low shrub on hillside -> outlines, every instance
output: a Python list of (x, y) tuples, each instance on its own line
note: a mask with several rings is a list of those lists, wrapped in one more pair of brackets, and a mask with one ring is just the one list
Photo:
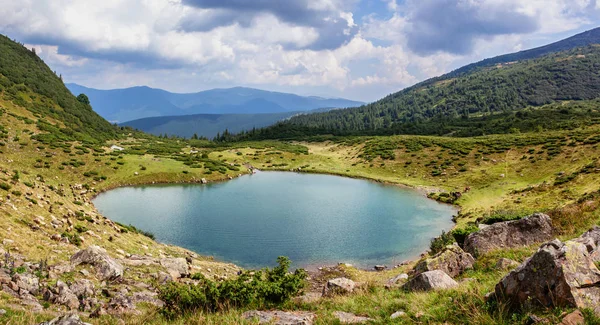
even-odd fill
[(206, 278), (201, 274), (196, 274), (192, 277), (200, 282), (196, 285), (190, 285), (171, 282), (160, 289), (159, 298), (166, 303), (161, 312), (168, 318), (172, 318), (196, 311), (214, 312), (226, 310), (230, 308), (243, 308), (247, 307), (258, 308), (271, 308), (282, 304), (299, 294), (305, 286), (305, 281), (307, 274), (305, 270), (299, 269), (292, 273), (287, 273), (291, 262), (287, 257), (279, 257), (277, 261), (279, 265), (272, 269), (267, 268), (260, 271), (245, 271), (235, 279), (230, 279), (220, 282), (215, 282)]

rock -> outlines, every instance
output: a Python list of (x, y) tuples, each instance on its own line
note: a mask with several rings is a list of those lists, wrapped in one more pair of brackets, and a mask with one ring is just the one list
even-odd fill
[(409, 277), (408, 274), (403, 273), (403, 274), (398, 275), (393, 278), (389, 279), (386, 285), (385, 284), (386, 288), (390, 288), (397, 285), (401, 282), (407, 281)]
[(345, 324), (361, 324), (374, 320), (372, 319), (367, 317), (359, 316), (353, 315), (355, 314), (339, 311), (337, 311), (332, 314), (339, 320), (340, 323)]
[(11, 282), (12, 280), (11, 275), (10, 277), (9, 271), (3, 268), (0, 268), (0, 284), (7, 284)]
[(391, 319), (395, 319), (397, 318), (406, 316), (406, 313), (403, 311), (398, 311), (394, 313), (390, 316)]
[(207, 184), (208, 183), (206, 179), (204, 178), (202, 178), (201, 181), (202, 184)]
[(472, 269), (475, 261), (471, 254), (465, 252), (456, 244), (445, 247), (441, 252), (440, 252), (432, 257), (419, 262), (415, 267), (415, 271), (417, 274), (429, 271), (438, 270), (443, 271), (451, 277), (455, 277), (461, 274), (468, 269)]
[(343, 295), (353, 292), (356, 286), (355, 282), (347, 278), (335, 278), (328, 281), (325, 286), (323, 290), (323, 296), (331, 296), (339, 294)]
[(496, 249), (526, 246), (545, 241), (551, 240), (553, 235), (553, 230), (550, 217), (545, 214), (537, 213), (519, 220), (496, 223), (486, 228), (471, 234), (465, 239), (464, 250), (475, 256), (481, 255)]
[(77, 310), (80, 305), (79, 299), (69, 288), (66, 283), (59, 280), (58, 279), (55, 290), (56, 294), (53, 299), (53, 303), (63, 305), (67, 307), (71, 310)]
[(95, 290), (93, 282), (89, 280), (84, 279), (80, 279), (74, 282), (70, 287), (70, 291), (78, 297), (93, 297), (95, 294)]
[(40, 325), (90, 325), (92, 324), (82, 322), (77, 314), (73, 314), (69, 315), (65, 315), (60, 317), (58, 317), (48, 322), (44, 322), (39, 324)]
[(495, 268), (501, 270), (513, 269), (519, 266), (519, 263), (513, 260), (506, 258), (500, 258), (496, 264)]
[(455, 288), (459, 284), (444, 272), (440, 270), (434, 270), (425, 272), (419, 274), (404, 285), (403, 288), (410, 291), (424, 291)]
[(583, 315), (580, 310), (575, 310), (575, 311), (571, 313), (564, 317), (560, 325), (583, 325), (585, 324), (585, 320)]
[(25, 292), (30, 293), (33, 295), (37, 295), (39, 292), (39, 279), (32, 274), (26, 274), (28, 273), (21, 274), (17, 273), (12, 277), (12, 281), (16, 284), (19, 289), (19, 292)]
[(529, 315), (528, 316), (528, 320), (527, 318), (526, 324), (535, 324), (546, 323), (547, 321), (547, 320), (536, 315), (532, 314), (531, 314)]
[(107, 312), (110, 314), (121, 314), (134, 312), (137, 309), (130, 297), (128, 297), (121, 293), (117, 293), (109, 302)]
[(375, 271), (382, 271), (386, 269), (386, 266), (384, 265), (375, 265), (374, 268)]
[(54, 242), (55, 241), (59, 242), (61, 239), (62, 238), (61, 235), (57, 234), (55, 234), (51, 236), (51, 238)]
[(0, 316), (2, 316), (6, 314), (7, 313), (6, 310), (2, 309), (0, 309)]
[(249, 321), (257, 321), (261, 324), (284, 325), (312, 325), (316, 316), (314, 313), (301, 311), (293, 312), (287, 312), (275, 310), (276, 311), (259, 311), (254, 310), (242, 313), (242, 318)]
[(170, 274), (163, 272), (158, 272), (155, 276), (155, 277), (160, 285), (165, 284), (173, 281), (173, 279)]
[(176, 279), (189, 276), (189, 270), (187, 262), (184, 258), (164, 258), (160, 260), (160, 265), (163, 266), (173, 279)]
[(93, 265), (101, 280), (114, 280), (123, 276), (123, 266), (109, 256), (105, 249), (94, 245), (78, 252), (71, 257), (71, 262), (74, 266), (81, 264), (88, 264)]
[(140, 291), (142, 292), (137, 292), (132, 295), (132, 302), (136, 304), (142, 302), (154, 305), (158, 307), (162, 307), (164, 306), (164, 302), (157, 298), (158, 294), (153, 292), (147, 291)]
[(600, 272), (590, 257), (587, 247), (579, 241), (568, 241), (563, 243), (558, 240), (554, 240), (541, 246), (536, 253), (517, 268), (504, 277), (495, 287), (496, 297), (506, 302), (508, 306), (514, 309), (534, 304), (543, 306), (585, 308), (591, 308), (600, 316)]
[(316, 302), (320, 300), (322, 296), (322, 294), (318, 292), (308, 292), (301, 296), (297, 297), (294, 298), (294, 301), (298, 303), (312, 303)]
[(600, 227), (596, 226), (578, 238), (574, 239), (574, 241), (584, 244), (586, 248), (590, 254), (590, 256), (594, 262), (600, 262)]

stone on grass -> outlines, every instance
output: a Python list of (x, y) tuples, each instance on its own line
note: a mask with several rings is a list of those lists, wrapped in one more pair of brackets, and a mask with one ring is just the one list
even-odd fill
[(355, 314), (340, 311), (336, 311), (332, 314), (339, 320), (340, 323), (345, 324), (361, 324), (374, 320), (368, 317), (353, 315)]
[(406, 313), (403, 311), (398, 311), (394, 313), (390, 316), (391, 319), (395, 319), (397, 318), (406, 316)]
[(415, 271), (417, 274), (429, 271), (440, 270), (446, 273), (451, 277), (455, 277), (461, 274), (465, 271), (472, 268), (475, 261), (472, 255), (464, 251), (456, 244), (447, 246), (441, 251), (433, 256), (418, 263), (415, 267)]
[(544, 214), (538, 213), (519, 220), (495, 223), (479, 231), (472, 233), (465, 239), (464, 250), (468, 252), (474, 256), (478, 256), (494, 250), (501, 249), (528, 246), (533, 244), (551, 240), (553, 235), (553, 229), (550, 217)]
[(66, 315), (58, 317), (48, 322), (44, 322), (38, 325), (90, 325), (92, 324), (82, 322), (77, 314), (69, 314), (71, 315)]
[(186, 277), (189, 276), (189, 268), (187, 262), (185, 258), (164, 258), (160, 260), (161, 267), (162, 265), (173, 279), (178, 279), (182, 277)]
[(503, 278), (496, 286), (495, 291), (496, 298), (506, 302), (508, 306), (514, 309), (536, 305), (544, 307), (560, 307), (591, 308), (600, 316), (600, 271), (594, 263), (589, 254), (587, 246), (578, 241), (568, 241), (564, 243), (558, 240), (554, 240), (541, 246), (538, 251), (522, 264)]
[(242, 313), (242, 318), (249, 321), (257, 321), (261, 324), (282, 325), (312, 325), (316, 316), (314, 313), (301, 311), (293, 312), (287, 312), (275, 310), (276, 311), (259, 311), (254, 310)]
[(74, 266), (81, 264), (88, 264), (93, 265), (97, 273), (101, 280), (115, 280), (123, 276), (124, 271), (123, 266), (114, 259), (109, 256), (105, 249), (98, 246), (92, 245), (85, 249), (81, 250), (71, 257), (71, 262)]
[(328, 281), (325, 286), (323, 290), (323, 296), (342, 295), (352, 293), (356, 287), (356, 283), (350, 279), (341, 277), (343, 278), (335, 278)]
[(584, 316), (580, 310), (576, 310), (564, 317), (560, 325), (584, 325), (585, 321)]
[(431, 271), (425, 272), (419, 274), (404, 285), (403, 288), (410, 291), (427, 291), (434, 290), (449, 289), (458, 287), (458, 283), (449, 276), (444, 272), (440, 270)]

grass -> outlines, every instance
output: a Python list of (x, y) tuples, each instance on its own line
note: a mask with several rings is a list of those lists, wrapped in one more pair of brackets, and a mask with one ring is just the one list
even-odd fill
[[(49, 265), (65, 261), (79, 249), (76, 245), (57, 243), (48, 238), (53, 234), (30, 230), (39, 216), (48, 224), (53, 216), (59, 219), (68, 214), (77, 226), (65, 235), (76, 241), (83, 236), (82, 247), (92, 244), (100, 245), (116, 256), (121, 249), (129, 254), (187, 256), (185, 249), (155, 242), (152, 235), (134, 227), (114, 224), (104, 218), (90, 202), (100, 192), (121, 186), (138, 184), (200, 182), (204, 178), (211, 182), (224, 181), (248, 173), (251, 166), (264, 170), (279, 170), (334, 174), (411, 187), (422, 192), (460, 192), (462, 196), (454, 203), (461, 209), (456, 218), (457, 228), (464, 229), (484, 220), (517, 218), (532, 212), (544, 211), (552, 215), (560, 240), (575, 237), (600, 220), (599, 206), (600, 174), (595, 166), (600, 156), (598, 126), (575, 130), (456, 139), (420, 136), (363, 137), (332, 138), (317, 142), (261, 142), (217, 143), (176, 139), (160, 139), (123, 129), (119, 139), (111, 140), (102, 145), (79, 142), (40, 143), (39, 117), (30, 111), (5, 100), (0, 100), (0, 107), (9, 112), (0, 117), (2, 152), (0, 166), (0, 239), (14, 239), (13, 249), (33, 260), (48, 259)], [(410, 293), (382, 288), (386, 280), (409, 270), (410, 266), (381, 272), (369, 272), (348, 268), (349, 277), (368, 284), (364, 290), (353, 296), (329, 298), (315, 304), (288, 303), (284, 308), (316, 311), (318, 325), (335, 323), (332, 312), (340, 310), (376, 318), (376, 323), (485, 324), (521, 324), (530, 311), (558, 322), (563, 310), (538, 310), (510, 313), (501, 306), (488, 306), (482, 298), (507, 273), (493, 269), (496, 262), (501, 256), (523, 262), (537, 247), (528, 247), (523, 249), (493, 252), (477, 260), (476, 268), (461, 277), (473, 280), (452, 291), (433, 293)], [(240, 319), (243, 309), (233, 309), (214, 314), (200, 312), (172, 320), (164, 318), (154, 307), (145, 306), (141, 315), (130, 315), (123, 318), (126, 323), (143, 324), (243, 324)], [(56, 311), (52, 306), (41, 315), (20, 310), (11, 297), (0, 293), (0, 307), (9, 311), (0, 321), (11, 324), (38, 323), (51, 318)], [(238, 271), (234, 266), (200, 256), (194, 259), (194, 267), (210, 268), (231, 276)], [(126, 272), (134, 281), (145, 281), (141, 275), (156, 272), (156, 266), (141, 266)], [(89, 322), (96, 324), (117, 324), (121, 321), (115, 317), (105, 316)], [(404, 310), (408, 317), (392, 320), (388, 317), (397, 310)], [(122, 152), (112, 152), (109, 147), (114, 143), (127, 149)], [(98, 234), (98, 238), (88, 235), (88, 231)]]

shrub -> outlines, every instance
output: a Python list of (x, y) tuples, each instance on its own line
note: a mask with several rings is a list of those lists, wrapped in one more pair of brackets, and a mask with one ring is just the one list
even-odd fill
[(88, 228), (82, 225), (75, 225), (74, 228), (78, 233), (84, 233), (89, 230), (88, 229)]
[(443, 231), (441, 235), (437, 237), (432, 239), (430, 245), (430, 251), (432, 255), (434, 255), (441, 251), (447, 246), (453, 244), (455, 241), (455, 239), (451, 232), (447, 232)]
[(11, 188), (11, 186), (9, 184), (2, 182), (0, 184), (0, 189), (2, 189), (6, 191), (10, 190)]
[(161, 288), (159, 294), (159, 298), (166, 303), (161, 311), (167, 318), (172, 318), (196, 311), (214, 312), (225, 310), (229, 308), (244, 308), (249, 307), (261, 309), (274, 307), (282, 304), (300, 293), (305, 286), (305, 281), (307, 274), (305, 270), (299, 269), (292, 273), (288, 273), (288, 269), (291, 263), (287, 257), (279, 257), (277, 261), (279, 265), (272, 269), (267, 268), (256, 272), (245, 271), (238, 278), (226, 280), (218, 283), (205, 278), (202, 274), (196, 274), (192, 277), (200, 281), (197, 285), (189, 285), (172, 282)]

